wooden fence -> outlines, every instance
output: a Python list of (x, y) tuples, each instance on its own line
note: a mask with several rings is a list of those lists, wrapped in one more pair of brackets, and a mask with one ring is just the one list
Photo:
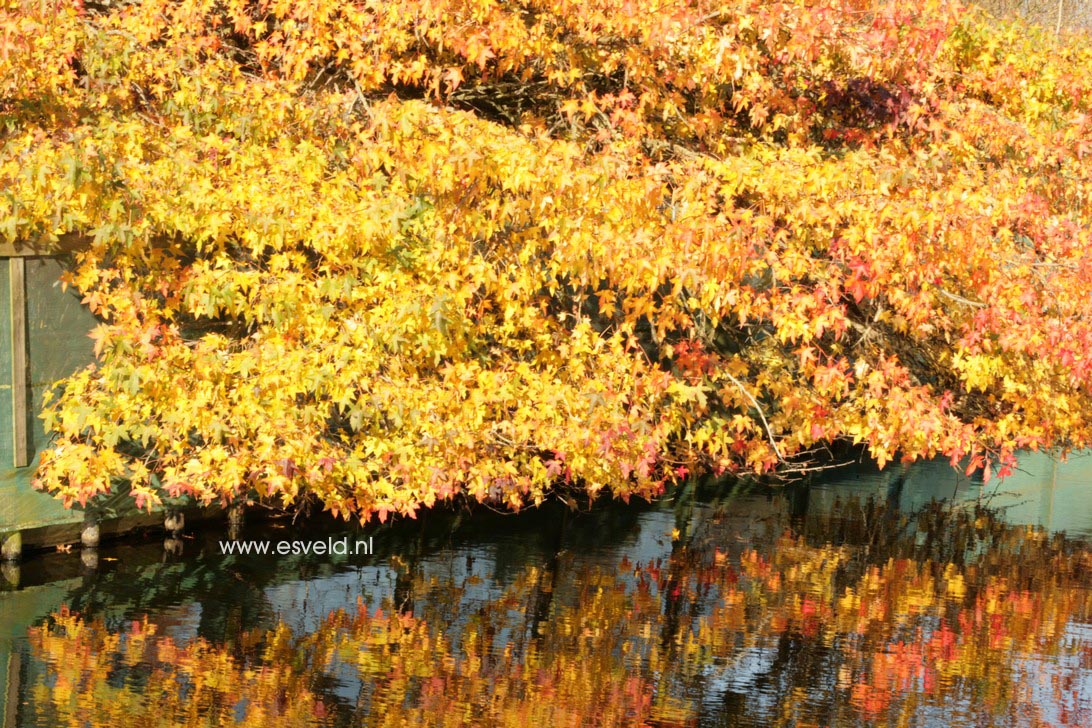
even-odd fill
[(92, 362), (92, 344), (88, 334), (97, 322), (72, 291), (63, 291), (58, 279), (63, 269), (56, 258), (44, 256), (32, 248), (0, 244), (0, 540), (12, 533), (83, 521), (81, 514), (64, 509), (58, 501), (33, 489), (31, 485), (37, 455), (49, 442), (38, 415), (44, 393), (58, 380)]

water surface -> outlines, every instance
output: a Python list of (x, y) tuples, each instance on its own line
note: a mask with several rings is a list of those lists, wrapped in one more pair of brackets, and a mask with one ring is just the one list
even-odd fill
[[(3, 726), (338, 726), (346, 725), (719, 726), (1092, 726), (1092, 609), (1089, 499), (1055, 475), (1048, 490), (1035, 470), (997, 490), (929, 465), (909, 469), (844, 471), (808, 487), (692, 486), (651, 507), (603, 506), (575, 513), (558, 503), (520, 515), (432, 513), (417, 522), (369, 530), (377, 553), (360, 556), (223, 556), (218, 551), (223, 532), (206, 531), (184, 541), (181, 555), (165, 555), (160, 535), (103, 548), (91, 569), (74, 554), (52, 554), (27, 560), (0, 599), (0, 679)], [(303, 530), (283, 522), (250, 525), (244, 538), (322, 539), (346, 526), (316, 521)]]

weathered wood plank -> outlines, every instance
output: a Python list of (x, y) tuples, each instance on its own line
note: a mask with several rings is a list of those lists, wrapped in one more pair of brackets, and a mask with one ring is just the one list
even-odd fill
[(73, 233), (60, 236), (56, 242), (38, 241), (18, 241), (14, 243), (4, 241), (0, 241), (0, 258), (52, 256), (77, 251), (88, 247), (92, 241), (90, 237)]
[(28, 382), (26, 301), (25, 262), (24, 258), (14, 257), (9, 259), (10, 296), (11, 304), (12, 390), (13, 443), (14, 463), (16, 468), (28, 466), (30, 461), (29, 434), (27, 429), (28, 415)]
[(6, 673), (5, 685), (1, 686), (5, 693), (5, 706), (2, 728), (16, 728), (18, 720), (18, 708), (20, 700), (21, 660), (21, 652), (17, 649), (13, 649), (7, 654), (5, 674)]

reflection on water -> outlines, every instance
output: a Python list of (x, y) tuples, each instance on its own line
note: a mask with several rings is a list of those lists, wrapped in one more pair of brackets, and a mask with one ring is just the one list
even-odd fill
[[(954, 506), (914, 502), (911, 479), (886, 476), (806, 489), (686, 491), (648, 508), (603, 507), (584, 514), (553, 507), (515, 517), (430, 514), (426, 523), (375, 530), (376, 556), (311, 558), (218, 556), (213, 535), (187, 542), (185, 556), (165, 563), (155, 543), (103, 551), (99, 571), (0, 595), (0, 609), (21, 603), (22, 626), (7, 636), (8, 722), (28, 726), (628, 725), (967, 726), (1092, 726), (1092, 553), (1087, 542), (1004, 521), (972, 503)], [(249, 536), (305, 538), (307, 534), (264, 526)], [(66, 569), (55, 556), (40, 569)]]
[(1024, 453), (1014, 474), (1006, 479), (993, 479), (987, 485), (954, 469), (944, 460), (917, 463), (910, 467), (890, 466), (882, 471), (864, 467), (851, 474), (840, 472), (812, 489), (812, 509), (828, 510), (833, 499), (852, 493), (882, 497), (906, 512), (913, 512), (934, 500), (981, 501), (998, 510), (1009, 523), (1041, 526), (1048, 531), (1063, 531), (1072, 536), (1092, 537), (1092, 452), (1077, 453), (1062, 463), (1044, 453)]

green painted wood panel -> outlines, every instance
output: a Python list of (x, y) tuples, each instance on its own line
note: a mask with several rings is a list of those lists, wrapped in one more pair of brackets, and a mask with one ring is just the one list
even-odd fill
[(96, 322), (72, 291), (63, 291), (57, 282), (62, 270), (58, 261), (50, 258), (26, 258), (26, 289), (30, 416), (27, 424), (32, 455), (30, 468), (14, 468), (12, 409), (11, 295), (6, 260), (0, 261), (0, 316), (0, 533), (4, 532), (81, 521), (81, 513), (65, 510), (58, 501), (34, 490), (31, 485), (37, 454), (49, 443), (39, 417), (44, 393), (58, 380), (92, 362), (92, 344), (87, 335)]
[(41, 411), (44, 393), (59, 380), (91, 363), (93, 359), (93, 343), (88, 335), (97, 322), (73, 291), (62, 291), (58, 280), (63, 271), (56, 259), (44, 258), (26, 258), (26, 271), (28, 316), (30, 407), (33, 421), (28, 428), (30, 445), (33, 452), (39, 452), (49, 444), (40, 419), (36, 414)]
[(3, 484), (11, 477), (14, 457), (13, 448), (13, 433), (11, 425), (12, 407), (11, 337), (10, 284), (7, 259), (0, 258), (0, 529), (5, 521), (3, 514), (4, 505), (2, 497), (5, 493)]

